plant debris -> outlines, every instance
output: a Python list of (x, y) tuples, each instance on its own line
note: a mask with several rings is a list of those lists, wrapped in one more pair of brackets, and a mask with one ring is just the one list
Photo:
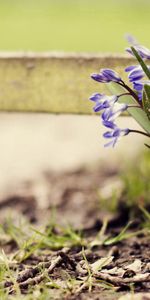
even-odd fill
[[(46, 186), (50, 185), (46, 208), (42, 209), (34, 195), (29, 193), (21, 195), (16, 195), (12, 198), (2, 199), (0, 215), (1, 222), (0, 231), (0, 299), (5, 300), (21, 299), (30, 300), (54, 299), (75, 300), (93, 299), (98, 300), (124, 300), (130, 299), (148, 300), (150, 291), (150, 237), (149, 233), (150, 227), (149, 211), (145, 208), (139, 209), (139, 214), (135, 221), (130, 222), (129, 213), (129, 208), (119, 204), (118, 209), (112, 212), (101, 209), (98, 191), (105, 181), (117, 176), (116, 170), (110, 170), (102, 174), (97, 171), (88, 171), (83, 170), (68, 174), (46, 174)], [(10, 199), (17, 199), (11, 203)], [(11, 206), (11, 215), (10, 210), (8, 202)], [(131, 299), (131, 295), (136, 297)]]

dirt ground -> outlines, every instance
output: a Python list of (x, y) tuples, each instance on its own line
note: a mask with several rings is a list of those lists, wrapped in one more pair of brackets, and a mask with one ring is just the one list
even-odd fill
[[(16, 261), (12, 268), (17, 269), (17, 283), (23, 295), (26, 295), (31, 288), (33, 294), (43, 282), (45, 282), (47, 276), (52, 280), (53, 286), (50, 290), (53, 292), (51, 298), (44, 298), (47, 299), (82, 300), (89, 299), (97, 300), (120, 299), (121, 296), (131, 291), (135, 293), (144, 292), (149, 296), (150, 288), (150, 236), (144, 233), (139, 227), (141, 221), (139, 215), (135, 218), (128, 231), (128, 235), (115, 241), (111, 240), (119, 234), (129, 221), (129, 211), (127, 207), (122, 204), (118, 206), (118, 210), (114, 212), (103, 211), (100, 200), (100, 191), (105, 195), (105, 187), (111, 186), (110, 182), (114, 184), (118, 190), (123, 188), (118, 180), (118, 170), (112, 167), (111, 169), (91, 170), (80, 169), (74, 172), (56, 173), (45, 172), (43, 175), (43, 183), (46, 188), (46, 192), (34, 194), (34, 183), (30, 182), (25, 182), (21, 189), (0, 200), (0, 222), (3, 227), (5, 235), (8, 235), (8, 225), (7, 223), (8, 215), (11, 215), (12, 222), (17, 226), (19, 218), (24, 218), (28, 220), (30, 226), (38, 229), (45, 226), (45, 233), (51, 226), (49, 236), (55, 238), (47, 248), (45, 243), (43, 248), (34, 251), (21, 261)], [(18, 245), (12, 234), (9, 239), (0, 239), (1, 247), (5, 252), (8, 257), (18, 251)], [(9, 291), (10, 297), (14, 295), (15, 289), (12, 279), (8, 278), (4, 278), (3, 283), (4, 288)], [(74, 231), (63, 231), (69, 226)], [(141, 297), (142, 300), (150, 299)], [(43, 203), (41, 199), (44, 194)]]

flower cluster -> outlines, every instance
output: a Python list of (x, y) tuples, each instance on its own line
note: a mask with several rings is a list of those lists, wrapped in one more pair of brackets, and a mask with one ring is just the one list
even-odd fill
[(128, 108), (128, 105), (126, 104), (120, 104), (117, 102), (119, 97), (119, 96), (114, 95), (110, 96), (107, 96), (103, 94), (95, 93), (90, 98), (90, 100), (95, 102), (95, 104), (93, 110), (96, 112), (103, 111), (101, 116), (102, 118), (102, 124), (106, 127), (112, 130), (105, 133), (104, 132), (104, 137), (112, 140), (104, 146), (108, 146), (110, 145), (114, 146), (120, 136), (128, 134), (128, 129), (122, 129), (124, 130), (119, 129), (115, 123), (115, 119), (124, 111)]
[[(126, 48), (127, 52), (134, 56), (138, 60), (139, 65), (130, 66), (126, 67), (125, 72), (129, 72), (128, 73), (129, 84), (126, 84), (120, 76), (114, 70), (108, 69), (101, 69), (99, 73), (93, 73), (91, 76), (92, 79), (100, 83), (115, 83), (115, 85), (121, 87), (122, 93), (117, 93), (118, 91), (116, 87), (116, 94), (110, 96), (103, 94), (98, 93), (94, 93), (89, 99), (95, 103), (93, 108), (94, 112), (102, 112), (101, 115), (102, 124), (109, 130), (105, 132), (103, 136), (110, 140), (103, 146), (110, 146), (114, 147), (116, 143), (120, 137), (127, 135), (131, 132), (134, 132), (142, 134), (150, 138), (150, 66), (145, 64), (145, 59), (150, 59), (150, 50), (132, 41), (131, 48)], [(117, 117), (123, 112), (128, 110), (131, 107), (135, 109), (135, 110), (140, 109), (140, 115), (138, 112), (138, 119), (137, 117), (137, 113), (135, 118), (144, 129), (145, 131), (140, 131), (127, 128), (120, 129), (116, 122)], [(120, 104), (120, 97), (124, 96), (125, 102)], [(134, 112), (132, 112), (132, 116), (134, 117)], [(145, 75), (149, 78), (145, 79)]]

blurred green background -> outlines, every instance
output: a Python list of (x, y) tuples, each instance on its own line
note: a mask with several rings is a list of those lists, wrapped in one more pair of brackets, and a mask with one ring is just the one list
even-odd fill
[(132, 33), (141, 43), (150, 47), (150, 38), (149, 40), (150, 24), (149, 18), (150, 12), (150, 1), (148, 0), (94, 0), (0, 0), (0, 50), (20, 50), (43, 51), (57, 50), (62, 51), (95, 52), (122, 52), (127, 44), (124, 37), (126, 33)]

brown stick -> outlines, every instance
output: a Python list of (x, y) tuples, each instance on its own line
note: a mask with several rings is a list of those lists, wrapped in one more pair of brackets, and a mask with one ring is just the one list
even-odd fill
[(115, 276), (110, 275), (102, 272), (98, 272), (94, 274), (96, 278), (101, 279), (103, 280), (111, 283), (118, 286), (119, 285), (126, 285), (132, 283), (146, 282), (150, 282), (150, 274), (148, 273), (143, 274), (139, 274), (133, 277), (129, 278), (122, 278)]
[[(39, 283), (46, 278), (47, 274), (51, 274), (55, 267), (62, 261), (63, 261), (63, 256), (58, 254), (60, 253), (58, 252), (56, 257), (50, 262), (42, 263), (44, 262), (37, 264), (39, 265), (31, 269), (26, 270), (20, 273), (17, 279), (17, 282), (19, 286), (21, 289), (25, 289), (28, 288), (29, 285), (34, 285)], [(4, 286), (7, 287), (9, 287), (13, 286), (13, 282), (9, 281), (6, 281)], [(61, 250), (61, 253), (67, 254), (68, 253), (70, 249), (69, 248), (65, 248)], [(41, 274), (37, 276), (35, 275), (40, 272), (43, 267), (45, 269), (42, 274)]]

